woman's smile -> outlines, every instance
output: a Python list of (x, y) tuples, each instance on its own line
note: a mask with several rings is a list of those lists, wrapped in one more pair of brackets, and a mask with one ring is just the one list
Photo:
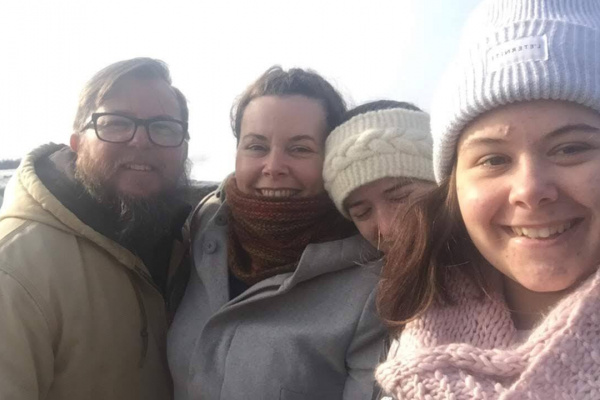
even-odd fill
[(556, 238), (568, 231), (583, 220), (579, 218), (576, 218), (563, 222), (535, 225), (506, 226), (506, 228), (512, 232), (516, 237), (520, 238), (540, 240), (548, 240)]
[(294, 197), (301, 191), (297, 189), (281, 188), (261, 188), (257, 190), (257, 194), (265, 197), (282, 198)]

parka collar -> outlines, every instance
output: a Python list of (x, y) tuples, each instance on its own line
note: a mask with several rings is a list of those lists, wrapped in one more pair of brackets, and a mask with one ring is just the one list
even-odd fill
[(61, 203), (50, 191), (39, 178), (34, 167), (37, 161), (52, 154), (65, 149), (65, 145), (49, 143), (34, 150), (24, 158), (5, 190), (5, 196), (2, 209), (0, 213), (0, 219), (12, 217), (30, 220), (45, 224), (78, 236), (87, 238), (114, 256), (117, 260), (128, 268), (151, 278), (140, 258), (113, 240), (101, 234), (92, 227), (84, 223), (70, 210)]

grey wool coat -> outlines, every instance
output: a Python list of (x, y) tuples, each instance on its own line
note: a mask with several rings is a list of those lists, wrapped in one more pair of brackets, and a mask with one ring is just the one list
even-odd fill
[(218, 191), (208, 196), (199, 212), (199, 224), (192, 243), (193, 264), (189, 283), (168, 335), (168, 358), (175, 385), (175, 400), (199, 399), (207, 400), (367, 400), (372, 398), (374, 390), (374, 373), (386, 331), (375, 313), (376, 287), (380, 265), (376, 263), (366, 264), (374, 258), (374, 249), (359, 235), (341, 240), (307, 246), (295, 272), (280, 274), (257, 283), (235, 298), (229, 299), (227, 252), (228, 209), (223, 192)]

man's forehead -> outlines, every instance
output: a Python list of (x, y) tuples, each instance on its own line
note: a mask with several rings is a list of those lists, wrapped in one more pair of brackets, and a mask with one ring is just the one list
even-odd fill
[(153, 91), (165, 98), (176, 100), (175, 91), (169, 83), (161, 79), (155, 78), (147, 78), (125, 77), (116, 81), (106, 92), (101, 101), (107, 101), (116, 98), (149, 92)]
[(99, 102), (97, 111), (120, 111), (124, 112), (131, 111), (141, 111), (145, 113), (154, 113), (157, 115), (171, 115), (178, 118), (181, 112), (174, 89), (168, 82), (160, 79), (136, 78), (126, 78), (117, 81)]

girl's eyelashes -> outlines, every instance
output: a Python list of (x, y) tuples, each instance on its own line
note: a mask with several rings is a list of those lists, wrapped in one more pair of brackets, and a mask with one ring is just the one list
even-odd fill
[(578, 142), (580, 143), (569, 143), (557, 146), (549, 153), (552, 155), (565, 156), (576, 155), (586, 151), (594, 148), (595, 147), (587, 143)]
[(352, 219), (359, 220), (367, 218), (371, 210), (371, 208), (366, 208), (362, 209), (350, 210), (350, 214)]
[(415, 185), (411, 182), (400, 186), (398, 186), (394, 189), (390, 191), (386, 191), (386, 200), (397, 203), (403, 202), (409, 199), (417, 189), (416, 189)]
[(507, 164), (510, 160), (510, 158), (506, 156), (494, 154), (492, 155), (486, 156), (481, 158), (477, 164), (478, 166), (493, 167), (501, 166)]
[(403, 192), (405, 193), (395, 194), (394, 195), (389, 197), (388, 200), (394, 203), (401, 203), (405, 201), (410, 197), (411, 193), (412, 192)]

